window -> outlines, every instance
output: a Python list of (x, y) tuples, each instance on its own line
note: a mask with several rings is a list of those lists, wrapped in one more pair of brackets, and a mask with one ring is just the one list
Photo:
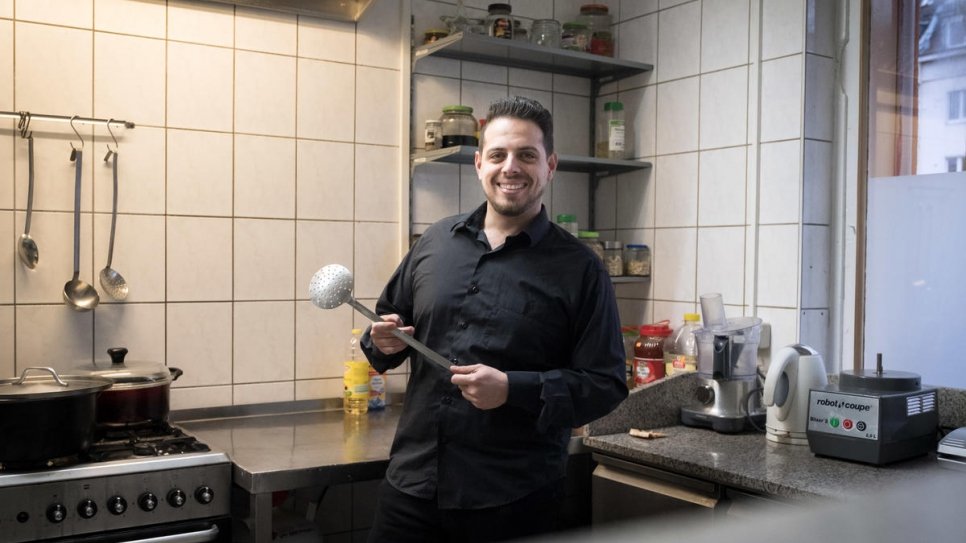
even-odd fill
[(957, 331), (966, 329), (966, 314), (960, 307), (966, 299), (966, 281), (961, 280), (966, 264), (966, 178), (963, 156), (966, 152), (966, 45), (964, 26), (966, 0), (896, 0), (892, 2), (862, 2), (867, 62), (864, 122), (868, 129), (864, 187), (860, 179), (858, 212), (859, 235), (856, 258), (856, 300), (855, 367), (874, 368), (877, 353), (882, 353), (885, 369), (918, 373), (924, 383), (966, 388)]
[(948, 93), (948, 111), (947, 120), (954, 121), (966, 120), (966, 90), (955, 90)]

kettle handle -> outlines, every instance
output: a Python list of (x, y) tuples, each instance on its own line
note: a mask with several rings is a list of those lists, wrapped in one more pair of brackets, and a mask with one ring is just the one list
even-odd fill
[[(768, 407), (776, 405), (776, 388), (787, 366), (793, 361), (798, 359), (799, 355), (799, 351), (792, 346), (788, 346), (781, 349), (774, 360), (770, 363), (768, 371), (766, 375), (762, 403)], [(785, 398), (781, 399), (781, 403), (778, 407), (786, 406), (791, 400), (794, 393), (793, 388), (789, 382), (788, 390)]]

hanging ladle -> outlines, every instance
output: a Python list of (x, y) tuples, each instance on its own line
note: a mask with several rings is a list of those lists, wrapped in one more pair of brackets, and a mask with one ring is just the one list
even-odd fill
[(71, 141), (71, 159), (75, 164), (74, 230), (74, 250), (73, 257), (74, 269), (72, 279), (65, 284), (63, 294), (66, 303), (73, 309), (79, 311), (88, 311), (94, 309), (99, 304), (99, 297), (95, 288), (79, 278), (80, 258), (80, 213), (83, 147), (84, 143), (83, 139), (73, 124), (74, 118), (71, 118), (71, 126), (81, 143), (81, 149), (76, 149)]
[(29, 112), (22, 112), (18, 125), (21, 137), (27, 140), (28, 144), (28, 188), (24, 231), (20, 238), (18, 246), (18, 253), (21, 260), (29, 269), (34, 269), (39, 261), (39, 250), (36, 243), (29, 234), (31, 225), (34, 183), (34, 144), (32, 134), (29, 130), (30, 116)]
[[(322, 309), (332, 309), (347, 303), (367, 318), (375, 322), (383, 322), (377, 314), (355, 300), (352, 295), (353, 285), (353, 277), (351, 272), (343, 266), (336, 264), (330, 264), (317, 271), (312, 278), (309, 289), (312, 303)], [(448, 371), (453, 364), (444, 357), (411, 336), (397, 329), (393, 329), (393, 335), (415, 349), (431, 361)]]
[(122, 275), (111, 267), (114, 247), (117, 214), (118, 192), (118, 146), (116, 138), (111, 130), (110, 123), (114, 121), (110, 118), (107, 122), (107, 128), (115, 145), (114, 150), (107, 144), (108, 152), (104, 159), (106, 161), (113, 157), (112, 165), (113, 185), (113, 200), (108, 255), (106, 266), (102, 269), (99, 275), (100, 283), (109, 296), (117, 300), (123, 300), (127, 298), (129, 291), (128, 285)]

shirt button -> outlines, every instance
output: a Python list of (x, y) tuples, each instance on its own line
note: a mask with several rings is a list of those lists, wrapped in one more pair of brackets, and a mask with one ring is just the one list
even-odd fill
[(464, 329), (468, 328), (468, 323), (465, 321), (460, 321), (458, 324), (458, 325), (460, 329)]
[(448, 405), (452, 404), (453, 399), (449, 396), (444, 396), (441, 401), (444, 405)]
[(477, 284), (475, 283), (471, 284), (469, 291), (470, 294), (475, 294), (479, 292), (479, 288)]
[(451, 357), (450, 360), (451, 363), (455, 365), (458, 364), (458, 359), (455, 357)]

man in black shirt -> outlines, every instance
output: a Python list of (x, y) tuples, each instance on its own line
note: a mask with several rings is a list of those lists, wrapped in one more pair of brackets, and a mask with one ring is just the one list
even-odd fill
[[(498, 541), (550, 531), (559, 513), (571, 430), (611, 412), (626, 396), (624, 353), (613, 287), (600, 259), (567, 231), (551, 223), (540, 200), (557, 167), (551, 114), (535, 100), (513, 96), (491, 104), (474, 163), (488, 201), (470, 214), (443, 219), (427, 229), (396, 270), (376, 305), (383, 322), (374, 323), (363, 337), (362, 346), (373, 366), (381, 373), (413, 357), (405, 400), (369, 542)], [(453, 362), (449, 372), (426, 360), (390, 333), (393, 327), (412, 335)]]

